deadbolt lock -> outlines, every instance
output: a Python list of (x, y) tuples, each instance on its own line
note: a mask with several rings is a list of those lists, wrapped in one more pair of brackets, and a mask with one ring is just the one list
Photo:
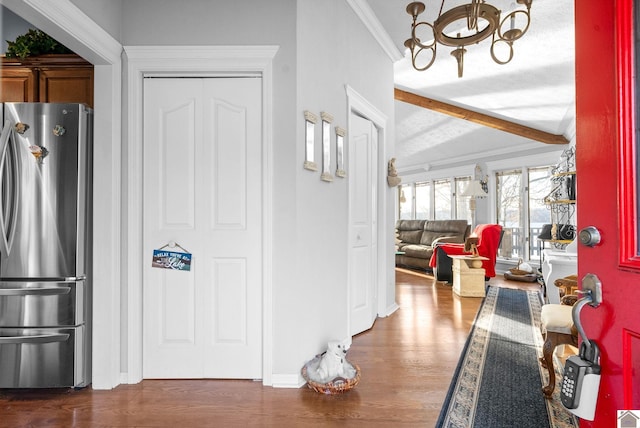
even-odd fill
[(579, 239), (582, 244), (586, 246), (592, 247), (598, 245), (601, 241), (601, 235), (599, 231), (596, 227), (592, 226), (588, 226), (580, 230), (579, 235)]

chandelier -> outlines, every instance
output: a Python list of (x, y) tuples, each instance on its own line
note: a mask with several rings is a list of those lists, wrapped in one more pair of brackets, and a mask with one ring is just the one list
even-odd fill
[(444, 4), (445, 0), (442, 1), (438, 17), (432, 24), (424, 21), (418, 23), (418, 16), (426, 9), (423, 2), (413, 2), (407, 5), (406, 12), (414, 18), (411, 28), (411, 38), (407, 39), (404, 44), (411, 52), (412, 64), (417, 71), (425, 71), (435, 62), (437, 43), (455, 48), (450, 54), (455, 57), (458, 67), (458, 77), (462, 77), (463, 71), (464, 55), (467, 51), (465, 47), (482, 41), (491, 36), (492, 40), (490, 51), (492, 59), (497, 63), (502, 65), (510, 62), (513, 57), (513, 43), (520, 38), (527, 32), (530, 22), (530, 9), (533, 0), (516, 0), (518, 4), (526, 6), (526, 9), (511, 10), (501, 21), (501, 11), (482, 0), (471, 0), (471, 3), (457, 6), (443, 13)]

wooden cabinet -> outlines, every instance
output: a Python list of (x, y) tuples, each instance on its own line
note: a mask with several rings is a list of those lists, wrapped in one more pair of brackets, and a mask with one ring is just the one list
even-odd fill
[(93, 65), (76, 55), (43, 55), (22, 60), (2, 58), (2, 67), (0, 71), (0, 102), (57, 102), (84, 103), (93, 108)]
[(81, 69), (66, 69), (44, 68), (39, 71), (39, 98), (41, 102), (75, 102), (88, 104), (91, 108), (93, 105), (93, 69), (79, 68)]
[(0, 72), (1, 85), (0, 90), (0, 102), (37, 102), (37, 73), (32, 70), (25, 68), (6, 68), (3, 66)]

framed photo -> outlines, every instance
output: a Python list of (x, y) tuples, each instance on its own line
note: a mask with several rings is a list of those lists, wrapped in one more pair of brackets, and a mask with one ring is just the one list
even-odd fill
[(336, 139), (336, 156), (337, 162), (336, 177), (346, 178), (346, 172), (344, 169), (344, 146), (345, 142), (346, 130), (340, 127), (335, 127)]
[(329, 182), (333, 181), (333, 176), (330, 170), (331, 166), (331, 124), (333, 120), (333, 116), (325, 112), (321, 112), (322, 126), (322, 146), (323, 164), (323, 168), (321, 178), (324, 181)]
[(317, 122), (317, 116), (309, 111), (304, 111), (305, 123), (305, 155), (304, 168), (308, 170), (314, 171), (318, 171), (317, 165), (314, 161), (315, 139), (315, 125)]

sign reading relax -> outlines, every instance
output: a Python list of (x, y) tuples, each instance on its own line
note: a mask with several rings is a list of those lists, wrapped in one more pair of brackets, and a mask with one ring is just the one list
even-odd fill
[(190, 253), (175, 252), (162, 250), (154, 250), (153, 252), (152, 267), (166, 269), (190, 271), (191, 266), (192, 254)]

